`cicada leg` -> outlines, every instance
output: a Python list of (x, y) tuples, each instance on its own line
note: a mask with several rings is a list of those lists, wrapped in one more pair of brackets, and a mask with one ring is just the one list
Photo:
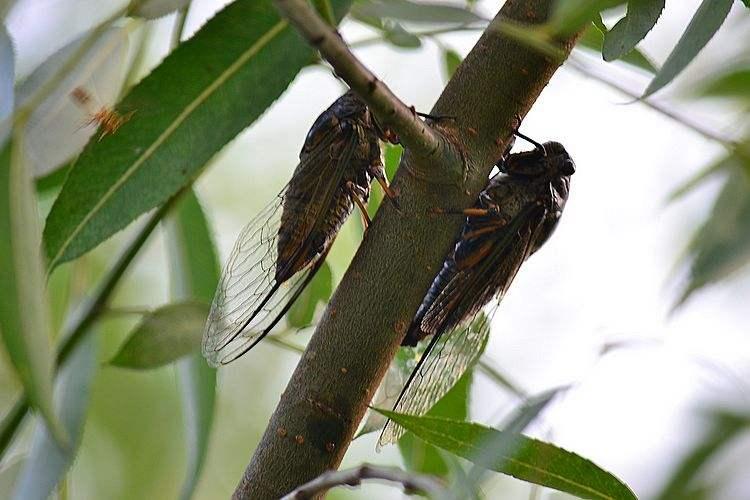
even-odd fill
[(358, 207), (362, 216), (363, 223), (366, 231), (368, 229), (371, 222), (365, 203), (364, 203), (357, 187), (352, 181), (348, 181), (346, 185), (348, 191), (353, 200)]
[(390, 187), (385, 171), (381, 163), (370, 165), (370, 172), (380, 185), (384, 191), (385, 195), (397, 210), (400, 210), (400, 206), (398, 202), (398, 193), (396, 189)]

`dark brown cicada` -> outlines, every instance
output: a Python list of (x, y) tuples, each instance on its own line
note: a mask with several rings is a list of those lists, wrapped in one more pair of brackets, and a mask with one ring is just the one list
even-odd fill
[(348, 91), (319, 116), (309, 131), (300, 154), (300, 161), (289, 182), (272, 202), (243, 229), (226, 264), (213, 301), (203, 337), (203, 354), (210, 364), (216, 366), (228, 363), (250, 350), (277, 325), (320, 268), (340, 228), (357, 204), (368, 222), (365, 204), (369, 196), (371, 179), (375, 178), (383, 187), (388, 197), (393, 201), (395, 197), (388, 185), (381, 159), (379, 140), (394, 140), (393, 136), (381, 128), (367, 107), (353, 92)]
[[(394, 406), (394, 411), (416, 415), (423, 415), (453, 386), (476, 356), (486, 339), (482, 333), (488, 326), (494, 311), (484, 315), (483, 308), (495, 297), (495, 308), (509, 287), (524, 261), (545, 243), (556, 228), (569, 194), (570, 178), (576, 167), (564, 147), (556, 142), (548, 142), (532, 151), (511, 154), (498, 164), (500, 171), (480, 194), (474, 206), (459, 212), (467, 217), (459, 238), (428, 291), (402, 343), (406, 346), (415, 346), (422, 339), (432, 337), (408, 379)], [(403, 434), (403, 429), (389, 421), (379, 439), (381, 445), (394, 442)]]

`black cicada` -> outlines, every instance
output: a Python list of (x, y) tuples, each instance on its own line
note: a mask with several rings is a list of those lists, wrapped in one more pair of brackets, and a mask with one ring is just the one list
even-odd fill
[[(531, 151), (511, 154), (497, 165), (501, 171), (490, 180), (473, 207), (459, 212), (467, 216), (460, 237), (433, 282), (401, 344), (412, 347), (428, 336), (432, 337), (396, 401), (393, 411), (418, 415), (426, 413), (453, 385), (476, 356), (486, 338), (480, 333), (488, 328), (491, 317), (482, 312), (483, 307), (496, 296), (498, 304), (506, 292), (524, 261), (544, 244), (556, 228), (569, 194), (570, 176), (574, 173), (575, 165), (565, 148), (557, 142), (548, 142)], [(403, 433), (403, 429), (389, 421), (380, 437), (380, 445), (395, 442)]]
[(395, 141), (394, 136), (380, 127), (367, 106), (350, 90), (338, 99), (316, 119), (307, 136), (300, 154), (300, 161), (289, 182), (272, 202), (243, 229), (226, 264), (213, 301), (203, 337), (203, 356), (214, 366), (228, 363), (246, 353), (274, 328), (312, 279), (324, 261), (341, 226), (357, 204), (368, 222), (365, 204), (369, 196), (371, 179), (376, 178), (392, 201), (396, 198), (388, 185), (381, 159), (379, 140)]

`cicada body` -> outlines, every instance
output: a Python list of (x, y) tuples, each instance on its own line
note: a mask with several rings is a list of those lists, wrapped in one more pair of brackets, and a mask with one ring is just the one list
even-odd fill
[[(466, 220), (459, 238), (428, 291), (402, 343), (406, 346), (413, 346), (426, 337), (433, 336), (401, 393), (394, 408), (397, 412), (420, 415), (428, 411), (462, 374), (467, 365), (455, 357), (470, 358), (481, 345), (479, 336), (470, 334), (470, 327), (486, 305), (494, 298), (499, 302), (507, 291), (524, 261), (541, 247), (555, 230), (569, 195), (570, 178), (575, 169), (573, 161), (563, 146), (555, 142), (548, 142), (533, 151), (511, 154), (498, 165), (500, 172), (490, 180), (473, 207), (465, 210)], [(381, 435), (380, 444), (395, 442), (404, 431), (390, 421)]]
[(288, 183), (272, 203), (243, 229), (225, 266), (209, 315), (203, 339), (203, 354), (211, 365), (221, 365), (238, 358), (253, 347), (275, 327), (312, 279), (322, 264), (339, 230), (357, 203), (363, 208), (369, 196), (371, 179), (376, 178), (389, 193), (381, 160), (379, 140), (389, 138), (378, 125), (367, 107), (353, 92), (348, 91), (319, 116), (309, 131), (300, 154), (300, 161)]

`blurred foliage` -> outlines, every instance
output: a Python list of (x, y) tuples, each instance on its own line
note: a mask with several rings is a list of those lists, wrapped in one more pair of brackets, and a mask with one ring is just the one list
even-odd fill
[[(158, 65), (150, 75), (131, 88), (132, 75), (141, 70), (139, 56), (128, 60), (126, 47), (133, 34), (152, 20), (189, 6), (188, 0), (134, 0), (54, 53), (22, 82), (15, 78), (15, 54), (4, 24), (0, 24), (0, 175), (0, 277), (5, 290), (0, 305), (0, 331), (5, 349), (24, 393), (3, 416), (0, 446), (0, 497), (45, 498), (57, 488), (76, 497), (77, 483), (65, 484), (69, 468), (80, 469), (80, 484), (106, 498), (192, 498), (207, 462), (216, 403), (216, 374), (197, 354), (202, 324), (220, 273), (211, 224), (194, 192), (188, 191), (178, 206), (166, 206), (204, 171), (206, 163), (242, 130), (255, 123), (313, 57), (313, 52), (289, 26), (282, 24), (270, 0), (236, 0), (226, 7)], [(518, 434), (556, 397), (556, 389), (528, 399), (497, 431), (467, 422), (474, 372), (468, 370), (425, 417), (391, 416), (412, 431), (399, 443), (405, 465), (411, 470), (448, 477), (468, 495), (478, 496), (481, 483), (465, 471), (466, 459), (525, 480), (588, 497), (633, 498), (624, 484), (583, 457)], [(551, 21), (528, 36), (543, 41), (552, 34), (585, 29), (578, 46), (655, 75), (643, 94), (646, 98), (675, 80), (725, 23), (732, 0), (704, 0), (660, 69), (638, 46), (662, 17), (664, 0), (577, 0), (558, 2)], [(680, 197), (714, 177), (723, 176), (723, 185), (704, 222), (696, 231), (682, 261), (689, 274), (678, 305), (704, 286), (724, 280), (750, 263), (750, 139), (745, 127), (739, 138), (721, 142), (728, 152), (674, 194)], [(442, 44), (441, 35), (485, 28), (488, 22), (469, 0), (463, 5), (404, 0), (358, 0), (349, 17), (376, 30), (376, 42), (410, 50), (437, 43), (444, 71), (450, 79), (461, 61), (461, 53)], [(166, 281), (165, 272), (117, 297), (118, 302), (153, 309), (139, 324), (104, 314), (120, 281), (124, 279), (154, 227), (168, 211), (169, 303), (162, 307), (152, 285)], [(682, 498), (711, 490), (695, 479), (747, 427), (745, 416), (720, 414), (709, 432), (667, 482), (661, 498)], [(735, 66), (717, 69), (699, 83), (692, 99), (722, 99), (746, 113), (750, 108), (750, 69), (740, 61)], [(294, 329), (310, 325), (333, 292), (337, 267), (327, 262), (291, 310), (287, 319)], [(103, 137), (84, 123), (102, 109), (119, 117), (135, 111), (116, 133)], [(44, 246), (51, 257), (50, 269), (70, 259), (76, 262), (54, 272), (45, 286), (37, 220), (55, 200), (46, 224)], [(156, 206), (161, 206), (119, 256), (111, 250), (123, 242), (116, 233)], [(316, 0), (316, 6), (329, 22), (346, 15), (350, 0)], [(390, 179), (397, 169), (403, 148), (386, 144), (383, 161)], [(93, 93), (91, 109), (77, 105), (69, 96), (79, 86)], [(114, 358), (115, 364), (141, 368), (172, 365), (144, 373), (109, 368), (95, 362)], [(39, 413), (29, 437), (20, 430), (30, 402)], [(607, 29), (601, 12), (626, 5), (623, 16)], [(373, 216), (384, 197), (375, 187), (367, 208)], [(53, 338), (60, 341), (58, 373), (53, 376)], [(49, 429), (69, 439), (65, 448), (52, 438)], [(240, 468), (220, 479), (233, 487)], [(15, 4), (0, 1), (0, 21)], [(80, 257), (101, 243), (103, 248), (91, 256)], [(401, 378), (409, 367), (396, 365), (395, 370)], [(93, 277), (102, 279), (92, 293)], [(402, 361), (412, 353), (405, 350), (398, 357)], [(509, 458), (534, 467), (517, 466)]]
[(151, 369), (171, 363), (183, 357), (194, 353), (200, 349), (202, 334), (209, 307), (207, 303), (191, 302), (169, 304), (145, 315), (140, 323), (131, 333), (114, 357), (109, 361), (110, 365), (122, 368), (141, 369)]

